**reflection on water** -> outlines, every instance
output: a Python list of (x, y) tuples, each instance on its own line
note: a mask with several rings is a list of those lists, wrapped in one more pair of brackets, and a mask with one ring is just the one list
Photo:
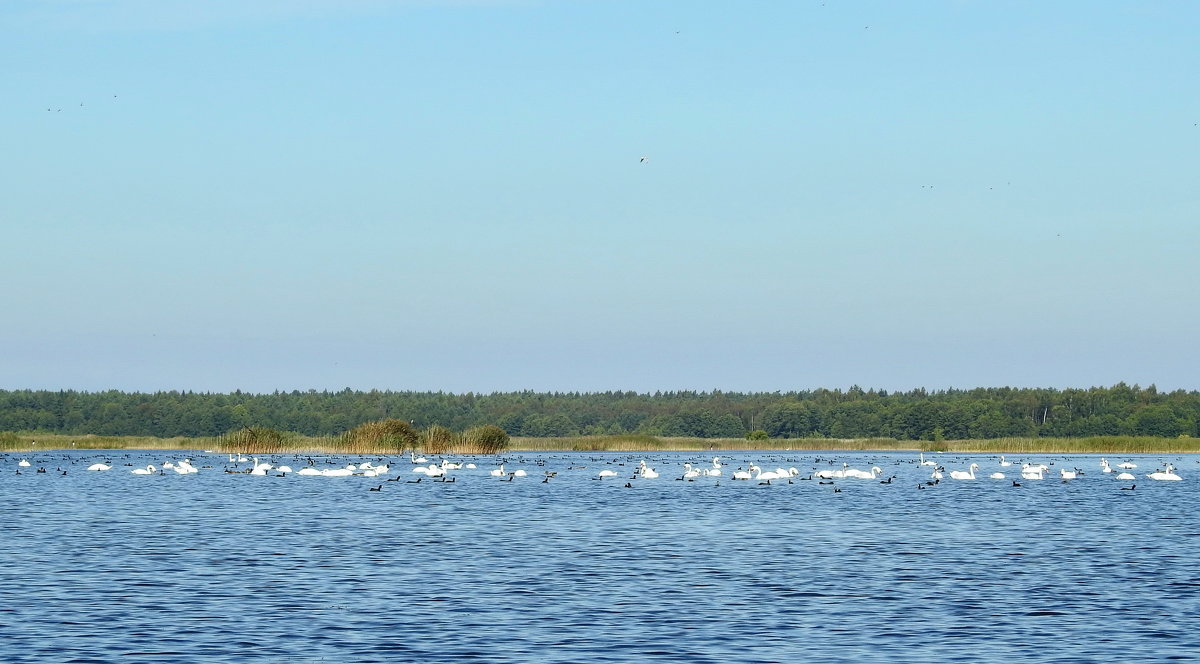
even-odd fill
[[(0, 454), (0, 489), (7, 505), (5, 535), (0, 544), (0, 660), (7, 662), (383, 662), (476, 661), (489, 662), (789, 662), (902, 661), (1090, 662), (1200, 659), (1198, 457), (1138, 457), (1133, 483), (1102, 472), (1098, 456), (1041, 456), (1024, 460), (1049, 464), (1045, 481), (1021, 480), (1019, 465), (1000, 469), (998, 456), (938, 454), (948, 479), (926, 486), (932, 470), (907, 453), (740, 452), (722, 456), (722, 475), (680, 480), (686, 462), (709, 469), (712, 456), (682, 453), (514, 453), (504, 457), (506, 471), (525, 469), (528, 477), (492, 478), (496, 458), (470, 458), (479, 468), (450, 471), (451, 483), (411, 473), (407, 456), (390, 459), (391, 473), (380, 477), (249, 476), (222, 455), (193, 454), (199, 473), (138, 476), (131, 469), (172, 460), (172, 452)], [(733, 481), (731, 473), (752, 463), (766, 470), (798, 468), (792, 481)], [(806, 480), (814, 470), (844, 467), (883, 469), (877, 479)], [(1176, 466), (1183, 482), (1154, 482), (1145, 477), (1168, 461)], [(972, 461), (981, 465), (975, 481), (950, 481), (949, 470), (966, 470)], [(656, 479), (631, 479), (642, 458), (662, 475)], [(305, 468), (308, 457), (273, 456), (265, 461)], [(364, 458), (312, 458), (318, 467), (335, 467)], [(1084, 471), (1075, 481), (1057, 480), (1059, 467)], [(87, 464), (110, 459), (109, 472), (85, 472)], [(618, 471), (612, 478), (596, 479), (603, 468)]]

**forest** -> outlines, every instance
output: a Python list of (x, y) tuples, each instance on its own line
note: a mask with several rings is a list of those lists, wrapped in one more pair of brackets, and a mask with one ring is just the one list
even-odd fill
[(312, 436), (338, 435), (363, 422), (391, 418), (406, 420), (419, 429), (438, 424), (456, 430), (495, 424), (513, 436), (552, 437), (638, 433), (667, 437), (727, 438), (754, 435), (776, 438), (893, 438), (901, 440), (945, 440), (1125, 435), (1170, 437), (1200, 436), (1200, 391), (1159, 392), (1155, 387), (1120, 384), (1082, 389), (1000, 388), (889, 391), (858, 388), (753, 393), (684, 391), (645, 393), (615, 391), (587, 393), (502, 392), (489, 394), (400, 391), (295, 391), (266, 394), (174, 392), (0, 390), (0, 431), (124, 436), (187, 437), (216, 436), (253, 425)]

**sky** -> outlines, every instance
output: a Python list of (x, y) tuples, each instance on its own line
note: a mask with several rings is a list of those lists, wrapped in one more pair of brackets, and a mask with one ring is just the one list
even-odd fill
[(1200, 88), (1196, 83), (1200, 5), (1189, 1), (792, 0), (743, 2), (695, 0), (4, 0), (0, 10), (0, 389), (245, 391), (367, 389), (463, 392), (657, 390), (782, 391), (817, 388), (1084, 387), (1124, 383), (1199, 390)]

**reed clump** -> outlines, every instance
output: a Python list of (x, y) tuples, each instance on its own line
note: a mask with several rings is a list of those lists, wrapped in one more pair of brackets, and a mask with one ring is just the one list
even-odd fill
[(289, 450), (288, 440), (296, 438), (271, 428), (256, 426), (251, 426), (235, 430), (214, 439), (214, 450), (219, 452), (234, 453), (275, 453)]
[(398, 453), (417, 446), (420, 436), (409, 422), (393, 418), (382, 420), (365, 422), (347, 431), (340, 437), (339, 446), (341, 452), (357, 454), (366, 453)]
[(23, 449), (26, 444), (25, 441), (14, 433), (10, 432), (0, 432), (0, 450), (10, 450)]
[(487, 425), (468, 429), (461, 434), (460, 452), (471, 454), (496, 454), (508, 449), (511, 441), (509, 434), (503, 429), (494, 425)]
[(421, 432), (419, 442), (424, 453), (437, 455), (449, 453), (459, 444), (460, 438), (458, 434), (445, 426), (435, 424), (430, 426)]

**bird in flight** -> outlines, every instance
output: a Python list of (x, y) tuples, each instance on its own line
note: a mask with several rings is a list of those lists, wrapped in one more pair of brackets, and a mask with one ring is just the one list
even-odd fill
[(642, 156), (639, 161), (639, 163), (644, 163), (649, 161), (649, 158), (646, 156)]

